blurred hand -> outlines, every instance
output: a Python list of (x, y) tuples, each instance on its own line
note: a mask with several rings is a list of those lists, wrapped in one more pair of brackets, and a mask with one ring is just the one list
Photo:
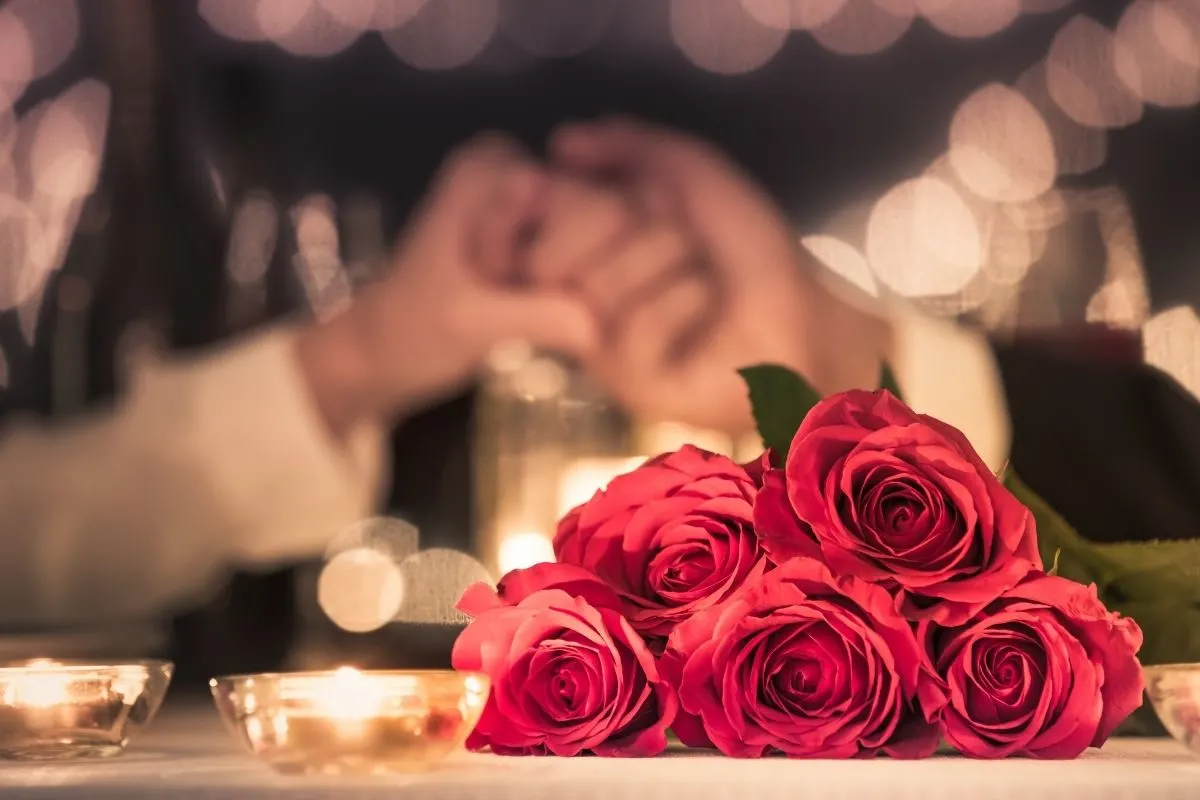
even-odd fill
[(361, 417), (386, 418), (406, 413), (466, 386), (496, 343), (517, 339), (580, 359), (588, 358), (598, 339), (592, 315), (581, 301), (551, 287), (522, 288), (492, 279), (511, 270), (524, 230), (538, 210), (546, 183), (545, 173), (508, 141), (492, 136), (471, 142), (447, 160), (414, 221), (399, 243), (393, 274), (362, 292), (343, 315), (313, 327), (300, 337), (297, 354), (319, 404), (335, 431), (344, 431)]
[(831, 297), (814, 277), (815, 261), (802, 249), (782, 213), (752, 180), (712, 147), (688, 136), (623, 120), (567, 125), (553, 136), (550, 149), (558, 167), (595, 181), (614, 182), (642, 208), (645, 220), (635, 234), (616, 240), (598, 261), (585, 268), (588, 302), (607, 318), (602, 345), (587, 362), (592, 373), (620, 402), (646, 418), (675, 420), (731, 432), (748, 431), (752, 425), (748, 401), (736, 369), (756, 363), (781, 363), (802, 372), (823, 394), (876, 384), (888, 337), (886, 324)]

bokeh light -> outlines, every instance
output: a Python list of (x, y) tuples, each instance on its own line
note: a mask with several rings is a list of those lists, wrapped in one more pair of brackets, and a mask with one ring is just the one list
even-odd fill
[(358, 521), (340, 531), (329, 544), (326, 551), (326, 557), (330, 558), (341, 552), (353, 549), (371, 549), (387, 556), (397, 564), (419, 551), (419, 530), (411, 523), (398, 517), (386, 516), (378, 516)]
[(336, 207), (331, 198), (325, 195), (308, 195), (290, 211), (293, 228), (296, 232), (296, 252), (293, 266), (303, 285), (310, 307), (319, 318), (328, 318), (343, 309), (350, 300), (353, 288), (342, 259), (340, 239), (336, 218)]
[(504, 0), (501, 10), (500, 25), (506, 36), (531, 55), (551, 58), (573, 56), (588, 50), (603, 36), (611, 21), (615, 10), (616, 0), (589, 0), (583, 3), (554, 0)]
[[(349, 47), (362, 35), (362, 29), (345, 25), (328, 13), (326, 6), (311, 0), (303, 0), (299, 5), (304, 6), (304, 13), (298, 16), (295, 8), (278, 14), (274, 23), (278, 31), (267, 31), (268, 37), (284, 50), (294, 55), (313, 58), (329, 57), (337, 54)], [(259, 2), (288, 3), (293, 0), (259, 0)]]
[(868, 223), (866, 251), (869, 265), (882, 283), (900, 295), (910, 297), (928, 297), (954, 294), (962, 290), (975, 276), (982, 265), (983, 255), (977, 223), (959, 192), (946, 182), (936, 178), (923, 176), (901, 183), (885, 194), (875, 205)]
[(960, 38), (980, 38), (994, 35), (1008, 28), (1019, 16), (1022, 10), (1020, 0), (918, 0), (917, 5), (919, 11), (933, 27), (945, 34)]
[(1115, 38), (1112, 32), (1094, 19), (1081, 14), (1074, 17), (1056, 33), (1046, 59), (1046, 78), (1050, 96), (1070, 118), (1082, 125), (1100, 128), (1118, 128), (1128, 126), (1139, 120), (1143, 113), (1142, 103), (1117, 76), (1115, 62)]
[(331, 621), (344, 630), (355, 632), (367, 632), (381, 628), (397, 616), (405, 594), (405, 587), (399, 567), (390, 557), (371, 548), (356, 548), (339, 553), (327, 562), (319, 575), (317, 587), (317, 603)]
[(1149, 294), (1142, 257), (1138, 243), (1133, 211), (1125, 194), (1115, 186), (1081, 192), (1086, 208), (1094, 215), (1103, 244), (1105, 259), (1105, 274), (1104, 283), (1091, 299), (1085, 311), (1087, 321), (1130, 330), (1136, 329), (1146, 321), (1149, 314)]
[(787, 30), (763, 24), (745, 9), (739, 0), (670, 0), (669, 16), (671, 36), (682, 53), (695, 65), (711, 72), (725, 74), (739, 74), (753, 71), (770, 61), (781, 49), (788, 35)]
[(865, 257), (857, 248), (843, 240), (831, 235), (817, 234), (803, 237), (800, 242), (818, 261), (836, 275), (873, 298), (879, 296), (879, 288), (874, 275)]
[(902, 38), (912, 25), (915, 15), (911, 0), (900, 0), (895, 7), (885, 7), (884, 0), (849, 0), (825, 23), (812, 29), (811, 34), (822, 47), (834, 53), (854, 56), (875, 54), (883, 51)]
[(469, 618), (454, 608), (465, 589), (476, 583), (494, 584), (491, 576), (483, 565), (472, 557), (459, 551), (443, 548), (432, 548), (415, 553), (400, 563), (400, 570), (405, 595), (395, 619), (405, 622), (423, 624), (454, 624), (466, 622)]
[(32, 49), (32, 78), (44, 77), (59, 67), (70, 55), (78, 43), (80, 32), (79, 12), (75, 0), (8, 0), (2, 10), (19, 18), (27, 32), (29, 41), (35, 45)]
[(1045, 62), (1039, 61), (1017, 79), (1016, 88), (1036, 109), (1049, 130), (1053, 143), (1059, 175), (1076, 175), (1085, 174), (1101, 166), (1107, 158), (1108, 146), (1108, 132), (1102, 128), (1081, 125), (1066, 114), (1050, 95), (1047, 83)]
[(1147, 321), (1141, 329), (1146, 362), (1169, 374), (1196, 397), (1200, 399), (1200, 320), (1195, 309), (1189, 306), (1181, 306), (1158, 313)]
[(1188, 107), (1200, 101), (1200, 3), (1183, 0), (1179, 2), (1166, 2), (1162, 0), (1136, 0), (1124, 11), (1115, 33), (1114, 62), (1116, 73), (1125, 86), (1144, 102), (1167, 107)]
[(505, 536), (500, 542), (498, 554), (498, 565), (502, 574), (512, 570), (528, 568), (540, 563), (554, 562), (555, 556), (551, 540), (546, 534), (537, 532), (518, 532)]
[(1018, 92), (1002, 84), (991, 83), (973, 92), (957, 109), (950, 125), (950, 162), (962, 183), (981, 198), (997, 202), (1024, 202), (1037, 197), (1053, 186), (1057, 173), (1054, 146), (1049, 129), (1035, 107)]
[(9, 7), (0, 7), (0, 79), (0, 115), (5, 114), (23, 92), (34, 76), (34, 46), (28, 30), (23, 21)]
[(742, 4), (746, 11), (760, 23), (767, 26), (784, 30), (809, 30), (822, 26), (834, 17), (849, 0), (742, 0)]
[(241, 205), (235, 214), (230, 235), (227, 269), (234, 282), (243, 285), (257, 284), (263, 279), (269, 267), (276, 247), (279, 228), (279, 212), (273, 200), (264, 193), (252, 193)]
[(214, 31), (227, 38), (237, 41), (262, 41), (265, 37), (260, 27), (258, 17), (258, 6), (255, 0), (199, 0), (198, 11), (201, 17)]
[(383, 32), (384, 41), (400, 59), (416, 68), (430, 70), (452, 69), (467, 64), (484, 50), (497, 30), (500, 13), (498, 0), (438, 0), (425, 3), (410, 19), (399, 26)]

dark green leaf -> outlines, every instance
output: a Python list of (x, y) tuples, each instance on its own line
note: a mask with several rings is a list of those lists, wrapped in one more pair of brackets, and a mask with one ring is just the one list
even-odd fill
[(1100, 566), (1100, 561), (1092, 550), (1091, 544), (1085, 540), (1035, 492), (1023, 482), (1012, 468), (1006, 468), (1002, 478), (1004, 484), (1033, 514), (1036, 524), (1039, 550), (1044, 564), (1053, 565), (1060, 576), (1085, 584), (1095, 582), (1103, 591), (1106, 573)]
[(1134, 619), (1142, 629), (1145, 640), (1138, 658), (1144, 665), (1200, 662), (1200, 606), (1184, 601), (1168, 600), (1146, 601), (1135, 600), (1110, 604), (1109, 608)]
[(879, 388), (888, 390), (892, 394), (903, 402), (904, 396), (901, 391), (898, 380), (889, 363), (884, 360), (882, 367)]
[(1149, 601), (1157, 600), (1200, 604), (1200, 540), (1189, 539), (1174, 541), (1147, 541), (1095, 544), (1090, 545), (1097, 563), (1102, 566), (1106, 584), (1121, 596), (1133, 600)]
[(744, 368), (739, 371), (749, 390), (750, 399), (757, 429), (766, 447), (774, 449), (779, 459), (785, 458), (794, 435), (807, 414), (821, 399), (820, 395), (803, 377), (783, 366), (763, 364)]

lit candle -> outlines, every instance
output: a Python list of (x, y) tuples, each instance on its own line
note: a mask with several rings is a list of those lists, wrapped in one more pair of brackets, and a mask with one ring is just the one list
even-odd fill
[(166, 662), (149, 661), (111, 665), (35, 660), (20, 666), (0, 668), (0, 756), (8, 758), (65, 758), (115, 755), (125, 747), (129, 729), (146, 723), (157, 708), (169, 682), (172, 666)]
[(362, 672), (346, 666), (331, 673), (300, 673), (275, 676), (245, 676), (214, 680), (214, 692), (221, 710), (237, 727), (251, 749), (276, 769), (286, 773), (352, 773), (408, 771), (437, 760), (458, 747), (480, 713), (487, 696), (487, 684), (481, 677), (448, 673)]

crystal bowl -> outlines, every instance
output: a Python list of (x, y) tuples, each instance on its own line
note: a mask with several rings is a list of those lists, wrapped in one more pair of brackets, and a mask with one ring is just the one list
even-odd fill
[(1200, 757), (1200, 663), (1144, 666), (1147, 694), (1157, 715), (1170, 735), (1188, 747), (1194, 753)]
[(115, 756), (123, 751), (131, 735), (148, 724), (161, 706), (173, 673), (173, 665), (167, 661), (145, 660), (113, 664), (86, 663), (77, 661), (35, 660), (0, 666), (0, 758), (27, 760), (56, 760)]
[(250, 751), (278, 772), (289, 774), (381, 774), (422, 772), (460, 749), (481, 715), (491, 687), (485, 674), (448, 671), (366, 671), (344, 668), (335, 671), (244, 675), (215, 678), (209, 683), (220, 714), (237, 739)]

